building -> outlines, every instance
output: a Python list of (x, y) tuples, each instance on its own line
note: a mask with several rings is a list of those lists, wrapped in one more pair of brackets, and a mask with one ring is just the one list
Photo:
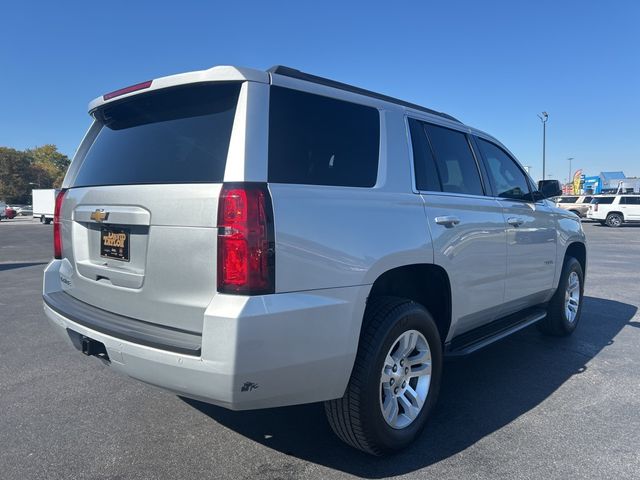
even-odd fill
[(636, 177), (629, 177), (619, 181), (618, 187), (621, 193), (640, 193), (640, 178)]
[(602, 181), (599, 175), (597, 176), (585, 176), (582, 185), (582, 189), (585, 193), (590, 194), (597, 194), (601, 193), (602, 185)]
[[(623, 185), (623, 188), (630, 188), (634, 191), (638, 191), (638, 184), (637, 179), (627, 178), (623, 171), (614, 171), (612, 172), (602, 172), (596, 176), (585, 176), (582, 186), (582, 190), (586, 193), (595, 194), (616, 192), (621, 185), (621, 181)], [(630, 186), (625, 187), (627, 184)]]

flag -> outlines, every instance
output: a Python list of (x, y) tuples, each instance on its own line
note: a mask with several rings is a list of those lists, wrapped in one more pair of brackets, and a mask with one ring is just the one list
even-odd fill
[(578, 194), (580, 192), (581, 182), (582, 169), (577, 169), (573, 177), (573, 192), (574, 194)]

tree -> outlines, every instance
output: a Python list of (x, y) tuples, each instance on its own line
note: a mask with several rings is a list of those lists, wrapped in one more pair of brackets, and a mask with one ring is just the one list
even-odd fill
[(26, 150), (26, 153), (32, 158), (32, 162), (36, 164), (45, 164), (54, 167), (57, 172), (66, 171), (70, 163), (70, 159), (65, 155), (59, 152), (56, 145), (51, 144), (47, 144), (42, 146)]
[(0, 147), (0, 199), (10, 203), (17, 202), (15, 203), (23, 202), (26, 198), (26, 194), (29, 189), (29, 180), (31, 164), (29, 156), (25, 152), (5, 147)]
[(59, 188), (71, 160), (65, 155), (59, 152), (56, 146), (49, 144), (22, 151), (6, 147), (0, 147), (0, 199), (8, 203), (31, 203), (31, 188)]

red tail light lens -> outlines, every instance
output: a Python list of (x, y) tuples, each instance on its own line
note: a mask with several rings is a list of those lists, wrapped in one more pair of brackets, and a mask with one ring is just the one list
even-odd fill
[(250, 183), (224, 184), (220, 196), (218, 210), (218, 261), (217, 272), (218, 292), (251, 295), (275, 293), (275, 256), (273, 222), (273, 216), (271, 200), (266, 184)]
[(60, 216), (63, 202), (67, 189), (61, 189), (58, 193), (55, 200), (53, 227), (54, 259), (62, 259), (62, 241), (60, 227)]
[(129, 86), (103, 95), (103, 99), (106, 101), (113, 98), (129, 93), (140, 90), (145, 89), (150, 87), (153, 81), (144, 82)]
[(594, 205), (594, 211), (596, 211), (597, 213), (598, 209), (598, 205), (596, 202)]

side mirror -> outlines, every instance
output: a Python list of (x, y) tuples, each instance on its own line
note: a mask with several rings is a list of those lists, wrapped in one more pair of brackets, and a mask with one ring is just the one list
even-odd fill
[(538, 190), (542, 196), (542, 198), (549, 198), (563, 195), (562, 194), (562, 190), (560, 182), (557, 180), (540, 180), (538, 183)]

